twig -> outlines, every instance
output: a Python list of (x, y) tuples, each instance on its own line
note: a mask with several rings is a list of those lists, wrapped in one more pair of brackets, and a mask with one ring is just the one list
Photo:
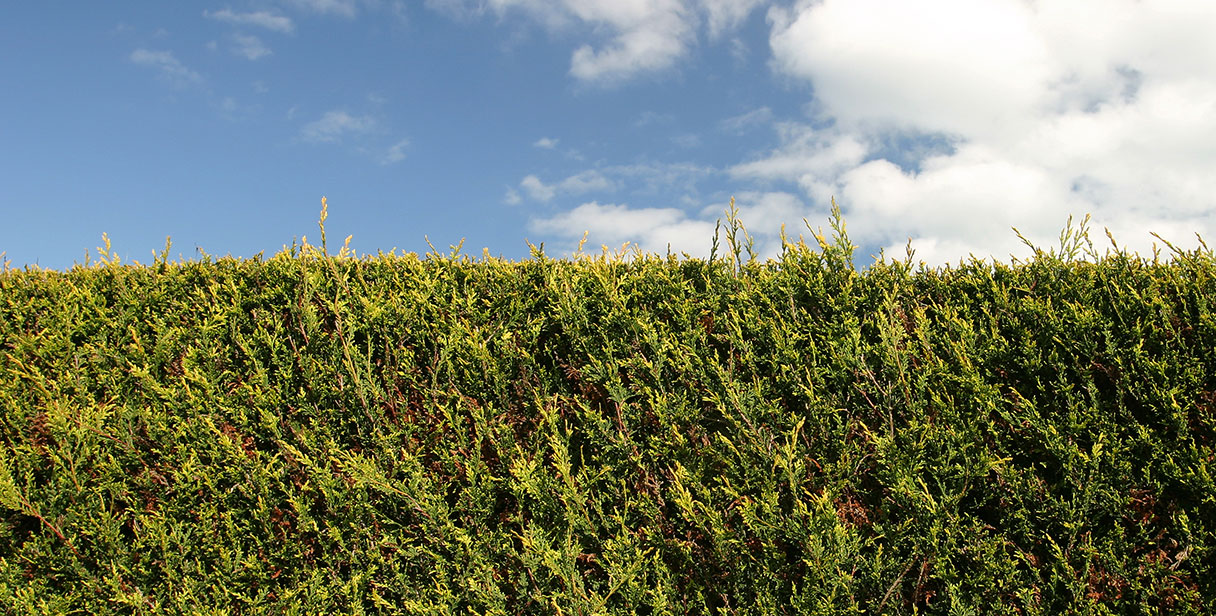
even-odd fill
[(27, 513), (35, 517), (52, 531), (69, 549), (78, 559), (85, 560), (73, 544), (55, 524), (48, 520), (37, 510), (33, 506), (24, 496), (20, 496), (22, 502), (25, 506)]
[(910, 570), (915, 562), (916, 558), (912, 558), (902, 572), (896, 578), (889, 587), (884, 595), (875, 611), (877, 612), (881, 612), (883, 607), (890, 596), (906, 575)]

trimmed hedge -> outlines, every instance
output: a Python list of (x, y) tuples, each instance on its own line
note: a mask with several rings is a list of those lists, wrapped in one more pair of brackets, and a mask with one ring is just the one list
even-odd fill
[(304, 242), (268, 259), (218, 259), (128, 267), (109, 259), (67, 271), (9, 270), (0, 275), (0, 598), (7, 613), (760, 614), (1216, 614), (1216, 262), (1208, 249), (1146, 259), (1117, 250), (1081, 261), (1084, 232), (1063, 235), (1061, 249), (1008, 265), (975, 261), (935, 270), (892, 261), (857, 270), (839, 217), (833, 240), (789, 243), (777, 262), (743, 258), (745, 232), (732, 215), (726, 228), (727, 252), (707, 260), (646, 255), (552, 259), (539, 248), (524, 262), (446, 255), (333, 256)]

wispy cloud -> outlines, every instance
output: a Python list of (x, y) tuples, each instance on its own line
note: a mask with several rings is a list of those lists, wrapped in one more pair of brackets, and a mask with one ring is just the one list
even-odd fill
[(781, 181), (794, 182), (818, 201), (829, 200), (838, 186), (831, 180), (864, 162), (871, 149), (864, 136), (836, 131), (819, 131), (803, 123), (779, 123), (776, 127), (780, 145), (764, 157), (736, 164), (728, 169), (729, 176), (768, 182)]
[[(616, 188), (614, 183), (597, 170), (587, 170), (552, 184), (546, 184), (535, 175), (528, 175), (521, 181), (519, 186), (535, 201), (547, 202), (559, 195), (577, 195), (595, 191), (608, 191)], [(507, 200), (510, 201), (510, 193)]]
[(733, 30), (757, 8), (763, 4), (767, 4), (767, 0), (700, 0), (700, 9), (705, 15), (706, 24), (711, 38), (719, 37), (725, 32)]
[(257, 36), (237, 34), (233, 36), (234, 43), (233, 52), (250, 60), (256, 60), (272, 53), (270, 49), (269, 50)]
[(302, 10), (318, 14), (331, 14), (346, 18), (353, 18), (356, 14), (356, 4), (354, 0), (288, 0), (287, 3)]
[[(634, 207), (624, 204), (602, 204), (590, 201), (568, 211), (545, 217), (536, 217), (529, 221), (529, 229), (552, 238), (559, 250), (572, 250), (585, 232), (592, 246), (605, 245), (613, 249), (629, 242), (647, 252), (663, 254), (669, 249), (675, 254), (686, 253), (694, 257), (703, 258), (709, 255), (716, 223), (723, 218), (728, 203), (715, 203), (692, 212), (677, 208)], [(798, 232), (793, 223), (801, 224), (803, 219), (812, 213), (795, 194), (783, 192), (742, 192), (735, 201), (741, 218), (747, 225), (754, 242), (753, 248), (760, 259), (775, 258), (783, 251), (780, 233), (782, 223), (788, 224), (792, 239), (798, 239)]]
[(696, 186), (699, 181), (717, 172), (712, 168), (691, 163), (655, 163), (651, 162), (626, 165), (613, 165), (602, 168), (601, 172), (623, 185), (630, 187), (634, 193), (655, 194), (681, 192), (687, 195), (696, 192)]
[(531, 219), (528, 227), (534, 232), (557, 237), (559, 249), (572, 251), (585, 231), (592, 246), (602, 245), (614, 250), (627, 242), (649, 252), (665, 253), (669, 247), (675, 255), (685, 251), (692, 255), (708, 254), (714, 229), (714, 223), (689, 217), (684, 211), (674, 208), (634, 208), (621, 204), (601, 204), (593, 201), (550, 217)]
[(183, 64), (169, 51), (154, 51), (140, 48), (135, 50), (130, 54), (129, 59), (135, 64), (156, 69), (164, 79), (176, 87), (188, 87), (202, 84), (204, 80), (200, 74), (190, 69)]
[(702, 143), (701, 137), (699, 135), (691, 133), (687, 133), (671, 137), (672, 143), (679, 147), (686, 149), (693, 149), (699, 147)]
[(655, 124), (668, 123), (674, 121), (674, 116), (670, 114), (661, 113), (650, 110), (645, 110), (637, 117), (633, 123), (634, 126), (640, 128)]
[(263, 28), (273, 31), (284, 33), (291, 33), (294, 29), (294, 23), (289, 17), (278, 15), (264, 11), (237, 13), (227, 9), (216, 11), (203, 11), (204, 17), (218, 21), (240, 26), (251, 26)]
[[(550, 201), (556, 194), (556, 188), (552, 185), (545, 185), (536, 175), (527, 175), (520, 183), (520, 187), (526, 191), (533, 199), (540, 201)], [(508, 199), (510, 199), (510, 193), (508, 193)]]
[(387, 152), (381, 160), (381, 164), (386, 165), (398, 162), (406, 158), (405, 149), (410, 143), (408, 139), (403, 139), (389, 147)]
[(249, 118), (260, 110), (260, 106), (253, 104), (248, 104), (243, 102), (232, 96), (225, 96), (221, 98), (211, 100), (211, 105), (221, 117), (230, 121), (235, 121)]
[(522, 197), (516, 189), (512, 187), (507, 187), (505, 196), (504, 197), (504, 203), (511, 205), (517, 205), (522, 203)]
[(764, 125), (770, 123), (773, 118), (772, 110), (766, 106), (764, 106), (745, 113), (724, 119), (718, 123), (718, 128), (724, 132), (735, 134), (741, 134), (754, 127)]
[(533, 146), (538, 148), (545, 149), (554, 149), (558, 144), (558, 139), (549, 138), (545, 137), (540, 139), (533, 143)]
[(344, 111), (328, 111), (321, 118), (305, 125), (301, 130), (300, 136), (305, 141), (315, 143), (335, 143), (352, 134), (364, 134), (372, 130), (375, 125), (374, 119), (369, 116), (353, 116)]
[(500, 17), (510, 11), (522, 12), (548, 29), (586, 34), (585, 39), (571, 54), (569, 74), (582, 83), (609, 86), (640, 76), (667, 70), (688, 54), (691, 47), (696, 44), (698, 31), (704, 26), (713, 40), (734, 29), (766, 0), (652, 0), (646, 1), (596, 0), (477, 0), (426, 0), (427, 7), (461, 18), (468, 18), (492, 11)]
[(613, 85), (642, 73), (652, 73), (669, 68), (680, 58), (686, 54), (691, 41), (696, 37), (691, 23), (687, 21), (676, 11), (657, 9), (639, 22), (619, 25), (619, 33), (607, 43), (597, 47), (590, 44), (584, 44), (575, 50), (571, 58), (570, 74), (581, 81), (598, 83), (604, 85)]
[(524, 177), (516, 186), (508, 187), (503, 199), (505, 204), (516, 205), (526, 201), (545, 203), (567, 203), (572, 199), (590, 195), (594, 196), (627, 194), (635, 198), (656, 199), (668, 204), (675, 202), (696, 206), (703, 202), (697, 196), (699, 182), (712, 175), (721, 175), (721, 170), (689, 163), (668, 163), (645, 162), (627, 165), (613, 165), (584, 170), (557, 181), (547, 182), (534, 174)]

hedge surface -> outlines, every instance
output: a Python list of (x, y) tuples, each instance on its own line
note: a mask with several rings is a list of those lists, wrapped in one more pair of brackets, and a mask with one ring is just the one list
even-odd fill
[(857, 271), (842, 225), (831, 242), (789, 244), (776, 262), (741, 258), (735, 225), (725, 257), (548, 258), (540, 249), (521, 262), (437, 255), (332, 256), (305, 243), (267, 259), (217, 259), (130, 267), (111, 261), (67, 271), (7, 270), (0, 277), (0, 601), (7, 613), (746, 614), (1216, 614), (1216, 262), (1208, 249), (1147, 259), (1117, 251), (1089, 261), (1077, 259), (1078, 235), (1025, 263), (965, 263), (935, 270), (892, 261)]

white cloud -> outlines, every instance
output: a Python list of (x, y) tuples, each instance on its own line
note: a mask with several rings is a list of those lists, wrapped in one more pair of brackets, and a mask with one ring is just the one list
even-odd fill
[[(641, 73), (655, 72), (671, 67), (687, 50), (694, 35), (691, 25), (678, 11), (679, 5), (664, 7), (655, 7), (640, 19), (616, 26), (620, 31), (610, 42), (597, 48), (589, 44), (582, 45), (572, 54), (570, 74), (583, 82), (617, 83)], [(651, 5), (675, 4), (656, 2)]]
[(257, 36), (237, 34), (233, 36), (234, 43), (233, 52), (250, 60), (256, 60), (272, 53), (270, 49), (269, 50)]
[[(1013, 226), (1049, 247), (1070, 214), (1078, 218), (1091, 211), (1096, 230), (1108, 225), (1121, 244), (1145, 253), (1153, 242), (1148, 229), (1187, 246), (1195, 231), (1210, 238), (1216, 223), (1216, 77), (1216, 4), (1202, 0), (1029, 2), (1018, 0), (923, 0), (917, 3), (877, 0), (822, 0), (769, 10), (774, 71), (813, 86), (816, 129), (804, 124), (778, 124), (778, 145), (768, 154), (731, 167), (733, 178), (797, 184), (820, 208), (834, 194), (844, 209), (854, 239), (901, 253), (909, 236), (927, 262), (954, 261), (970, 253), (1001, 258), (1029, 252), (1009, 229)], [(887, 161), (881, 145), (895, 140), (915, 144), (923, 137), (952, 144), (949, 150), (909, 147), (902, 153), (912, 161)]]
[[(723, 171), (736, 185), (744, 221), (765, 251), (772, 251), (780, 222), (823, 221), (832, 196), (843, 206), (853, 241), (898, 256), (910, 237), (921, 258), (936, 265), (974, 254), (1001, 258), (1028, 252), (1009, 228), (1015, 225), (1031, 238), (1050, 246), (1067, 218), (1094, 214), (1095, 241), (1107, 225), (1121, 244), (1145, 252), (1153, 242), (1148, 229), (1185, 245), (1197, 230), (1211, 239), (1216, 225), (1216, 77), (1216, 4), (1206, 0), (1080, 0), (1058, 1), (996, 0), (791, 0), (769, 8), (771, 67), (777, 77), (808, 85), (807, 122), (776, 122), (765, 107), (721, 121), (717, 128), (731, 134), (771, 124), (777, 137), (769, 152), (746, 157)], [(428, 6), (470, 16), (518, 14), (575, 40), (569, 73), (583, 83), (609, 84), (671, 68), (686, 58), (700, 35), (732, 49), (741, 62), (748, 48), (732, 34), (764, 0), (427, 0)], [(665, 199), (683, 187), (686, 210), (586, 203), (571, 211), (533, 221), (532, 229), (575, 240), (588, 228), (610, 243), (631, 240), (658, 251), (665, 248), (660, 237), (709, 228), (720, 213), (700, 209), (695, 182), (720, 171), (699, 166), (646, 163), (596, 167), (594, 175), (546, 183), (534, 174), (507, 190), (506, 202), (549, 201), (596, 190), (654, 191)], [(638, 127), (665, 119), (651, 113), (640, 118)]]
[(687, 252), (693, 255), (708, 254), (714, 229), (713, 223), (689, 218), (682, 210), (671, 208), (631, 208), (625, 205), (604, 204), (589, 201), (572, 210), (547, 218), (532, 219), (529, 224), (530, 230), (559, 238), (559, 249), (572, 250), (586, 231), (590, 246), (605, 245), (614, 250), (626, 242), (635, 244), (647, 252), (665, 254), (669, 246), (673, 253)]
[(862, 124), (882, 124), (964, 134), (1000, 128), (1045, 101), (1043, 95), (1053, 73), (1046, 46), (1034, 28), (1032, 8), (1021, 0), (926, 0), (914, 3), (883, 0), (827, 1), (804, 8), (795, 16), (773, 9), (774, 30), (771, 41), (776, 68), (782, 72), (813, 81), (817, 99), (834, 118), (851, 126)]
[[(585, 170), (553, 183), (546, 183), (535, 175), (527, 175), (518, 186), (532, 201), (547, 202), (559, 197), (576, 196), (594, 192), (616, 192), (627, 186), (634, 194), (655, 195), (669, 195), (674, 191), (688, 195), (695, 194), (697, 181), (714, 172), (711, 168), (685, 163), (666, 164), (662, 163), (639, 163), (630, 165), (614, 165)], [(520, 192), (510, 188), (505, 199), (510, 204), (519, 203), (522, 199)]]
[(533, 199), (540, 201), (550, 201), (556, 194), (556, 190), (554, 186), (544, 184), (536, 175), (527, 175), (520, 183), (520, 187), (524, 189)]
[(615, 189), (615, 184), (600, 172), (596, 170), (586, 170), (554, 184), (546, 184), (535, 175), (528, 175), (520, 182), (520, 186), (533, 200), (547, 202), (559, 195), (577, 195), (595, 191), (605, 191)]
[[(753, 236), (777, 238), (779, 250), (779, 232), (782, 224), (790, 225), (801, 224), (802, 219), (810, 214), (805, 204), (797, 195), (786, 192), (764, 192), (748, 191), (735, 195), (735, 203), (739, 213), (739, 219), (744, 222)], [(702, 219), (723, 219), (730, 202), (721, 202), (705, 207), (701, 212)]]
[[(716, 222), (725, 220), (726, 202), (703, 207), (694, 214), (675, 208), (636, 208), (621, 204), (604, 204), (591, 202), (551, 216), (534, 218), (528, 223), (531, 231), (544, 234), (546, 241), (556, 240), (558, 250), (572, 250), (587, 231), (590, 246), (606, 245), (614, 249), (628, 242), (647, 252), (665, 254), (669, 246), (674, 254), (687, 253), (692, 257), (705, 258), (710, 254)], [(780, 233), (782, 224), (786, 225), (791, 241), (796, 241), (804, 219), (815, 214), (794, 194), (782, 192), (743, 192), (736, 197), (740, 217), (754, 241), (753, 249), (759, 259), (777, 258), (782, 252)], [(725, 237), (721, 237), (719, 250), (724, 250)]]
[(943, 245), (970, 246), (969, 252), (1006, 256), (1021, 243), (1009, 228), (1013, 226), (1026, 227), (1026, 221), (1039, 221), (1035, 227), (1023, 230), (1037, 233), (1057, 231), (1069, 212), (1084, 207), (1083, 200), (1070, 196), (1067, 186), (1056, 185), (1047, 171), (1033, 164), (1018, 164), (982, 146), (965, 146), (953, 155), (935, 157), (925, 162), (921, 173), (913, 175), (884, 160), (871, 161), (848, 171), (841, 178), (838, 197), (848, 207), (852, 226), (862, 232), (860, 238), (870, 243), (903, 246), (909, 237), (927, 239)]
[(186, 67), (170, 51), (153, 51), (140, 48), (132, 52), (129, 58), (135, 64), (157, 69), (162, 77), (177, 87), (184, 87), (198, 85), (204, 81), (200, 74)]
[(756, 8), (767, 0), (426, 0), (427, 7), (461, 19), (492, 12), (501, 17), (511, 11), (521, 12), (550, 30), (572, 31), (579, 27), (594, 39), (577, 46), (571, 55), (570, 74), (581, 82), (603, 85), (616, 84), (643, 74), (654, 73), (672, 68), (696, 42), (698, 30), (704, 25), (713, 40), (736, 28)]
[(301, 137), (306, 141), (316, 143), (331, 143), (338, 142), (347, 135), (367, 133), (375, 127), (375, 121), (369, 116), (353, 116), (343, 111), (328, 111), (321, 118), (304, 126), (301, 131)]
[(557, 145), (559, 140), (545, 137), (540, 139), (533, 143), (533, 146), (538, 148), (545, 149), (554, 149)]
[(244, 13), (236, 13), (228, 9), (216, 11), (204, 11), (204, 17), (240, 26), (255, 26), (282, 33), (291, 33), (294, 29), (294, 24), (290, 18), (264, 11), (260, 11)]
[(566, 194), (581, 194), (594, 191), (613, 190), (615, 187), (614, 183), (606, 177), (601, 172), (594, 170), (589, 170), (569, 177), (563, 180), (558, 186), (558, 190)]

